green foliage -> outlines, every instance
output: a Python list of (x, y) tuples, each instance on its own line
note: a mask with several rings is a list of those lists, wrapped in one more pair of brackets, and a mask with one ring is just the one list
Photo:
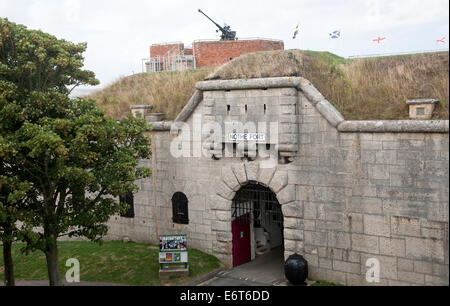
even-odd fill
[[(80, 281), (119, 283), (122, 284), (143, 286), (166, 285), (178, 285), (210, 272), (220, 267), (220, 261), (213, 256), (194, 249), (189, 249), (189, 279), (183, 278), (167, 282), (159, 281), (158, 276), (159, 268), (158, 257), (159, 247), (141, 243), (124, 243), (120, 241), (109, 241), (101, 245), (90, 242), (59, 242), (59, 267), (63, 274), (68, 269), (65, 265), (67, 259), (72, 258), (78, 259), (80, 263)], [(44, 280), (48, 278), (45, 262), (45, 256), (40, 252), (33, 252), (25, 256), (20, 250), (25, 244), (16, 243), (13, 247), (13, 253), (16, 269), (17, 278), (23, 280)], [(2, 261), (0, 251), (0, 271)]]
[[(26, 251), (37, 249), (47, 252), (56, 244), (56, 239), (62, 235), (81, 236), (97, 242), (107, 231), (106, 223), (110, 216), (126, 209), (114, 198), (138, 190), (133, 181), (150, 175), (150, 169), (139, 167), (138, 160), (150, 157), (149, 139), (143, 134), (151, 129), (144, 120), (128, 117), (119, 122), (105, 117), (93, 100), (69, 99), (69, 88), (84, 84), (98, 84), (93, 72), (81, 69), (83, 65), (83, 54), (87, 44), (74, 44), (39, 31), (34, 31), (0, 18), (0, 171), (0, 183), (8, 187), (1, 189), (11, 201), (2, 201), (0, 213), (3, 219), (24, 221), (27, 227), (42, 227), (42, 232), (27, 231), (22, 239), (27, 242)], [(16, 213), (25, 209), (32, 213), (32, 218), (26, 218)], [(23, 205), (16, 205), (20, 201)]]

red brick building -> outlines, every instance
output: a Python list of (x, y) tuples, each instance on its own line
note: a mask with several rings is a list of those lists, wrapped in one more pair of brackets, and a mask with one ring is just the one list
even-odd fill
[(219, 66), (241, 55), (253, 52), (261, 51), (284, 50), (284, 44), (282, 40), (262, 39), (244, 39), (246, 40), (223, 41), (206, 41), (199, 40), (193, 42), (192, 47), (185, 48), (184, 44), (180, 42), (175, 43), (155, 44), (150, 47), (150, 60), (147, 64), (147, 71), (181, 70), (206, 67), (214, 67)]

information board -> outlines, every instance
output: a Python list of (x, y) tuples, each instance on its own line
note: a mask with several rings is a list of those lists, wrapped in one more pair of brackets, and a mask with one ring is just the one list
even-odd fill
[(187, 263), (188, 261), (187, 239), (187, 235), (166, 235), (164, 236), (160, 236), (159, 249), (159, 263), (162, 264)]

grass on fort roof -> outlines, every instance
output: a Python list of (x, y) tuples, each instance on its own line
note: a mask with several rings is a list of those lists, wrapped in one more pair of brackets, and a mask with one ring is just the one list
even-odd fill
[[(80, 281), (102, 282), (142, 286), (167, 285), (179, 285), (216, 269), (220, 268), (220, 261), (215, 257), (194, 249), (189, 250), (189, 262), (190, 270), (188, 278), (176, 278), (163, 282), (158, 279), (159, 266), (158, 261), (158, 255), (159, 249), (149, 244), (117, 241), (105, 242), (101, 245), (91, 242), (59, 242), (59, 268), (63, 278), (69, 268), (65, 266), (66, 259), (75, 258), (80, 261)], [(13, 256), (16, 280), (48, 280), (45, 256), (40, 250), (25, 256), (20, 250), (24, 245), (16, 242), (13, 246)], [(0, 251), (0, 281), (3, 282), (3, 258)]]
[(287, 50), (258, 52), (243, 55), (216, 69), (209, 68), (179, 72), (145, 73), (123, 78), (92, 95), (108, 116), (120, 118), (129, 113), (129, 106), (135, 104), (153, 104), (155, 112), (166, 112), (168, 120), (174, 119), (188, 101), (195, 90), (195, 83), (205, 79), (209, 80), (240, 79), (291, 76), (300, 76), (309, 80), (343, 115), (346, 120), (409, 120), (408, 107), (405, 103), (407, 99), (424, 98), (435, 98), (440, 100), (432, 119), (449, 119), (449, 52), (430, 53), (353, 59), (346, 59), (328, 52)]

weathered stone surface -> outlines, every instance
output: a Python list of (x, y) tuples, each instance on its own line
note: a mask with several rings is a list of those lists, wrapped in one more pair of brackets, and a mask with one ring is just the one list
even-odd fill
[(304, 234), (304, 240), (305, 244), (313, 245), (318, 246), (326, 246), (327, 244), (327, 232), (317, 232), (305, 231)]
[(286, 217), (303, 218), (303, 210), (302, 205), (300, 202), (297, 201), (292, 203), (282, 205), (281, 209), (282, 209), (283, 216)]
[(351, 263), (342, 261), (334, 260), (333, 263), (333, 270), (357, 274), (360, 273), (361, 268), (359, 263)]
[(225, 199), (219, 196), (213, 196), (207, 204), (211, 210), (216, 210), (231, 211), (231, 207), (232, 201), (227, 199)]
[(175, 120), (175, 122), (183, 122), (187, 120), (194, 111), (198, 105), (203, 99), (203, 92), (198, 90), (197, 89), (187, 104), (180, 113)]
[(302, 219), (295, 218), (289, 217), (285, 217), (284, 220), (284, 228), (289, 229), (302, 229), (304, 228), (304, 224)]
[(299, 84), (299, 88), (312, 104), (315, 105), (325, 99), (321, 93), (308, 81), (308, 80), (305, 79), (301, 80)]
[(347, 249), (351, 248), (351, 236), (349, 233), (339, 232), (335, 232), (331, 231), (329, 232), (328, 233), (328, 246), (331, 247), (343, 249)]
[(331, 103), (326, 100), (321, 100), (316, 106), (317, 110), (322, 114), (333, 127), (337, 127), (338, 125), (344, 121), (344, 119), (342, 115)]
[(229, 188), (234, 191), (238, 191), (241, 186), (239, 182), (230, 167), (226, 166), (222, 168), (222, 179)]
[(437, 262), (444, 262), (444, 246), (443, 242), (438, 240), (432, 239), (419, 238), (411, 237), (405, 237), (406, 245), (406, 257), (408, 258), (420, 260), (425, 260), (429, 261), (433, 260)]
[(240, 184), (243, 185), (247, 183), (247, 177), (245, 169), (245, 166), (242, 164), (233, 164), (232, 167), (232, 171), (234, 172), (235, 176)]
[(235, 192), (228, 186), (222, 181), (218, 183), (216, 190), (217, 195), (218, 195), (225, 199), (231, 200), (234, 198)]
[(384, 255), (401, 257), (405, 257), (405, 241), (404, 239), (400, 239), (390, 238), (380, 237), (380, 254)]
[(407, 121), (396, 120), (388, 121), (375, 121), (343, 121), (337, 127), (340, 132), (352, 132), (356, 133), (361, 132), (384, 133), (449, 133), (449, 120), (429, 120), (419, 121), (421, 120)]
[(372, 254), (379, 254), (379, 250), (378, 237), (358, 234), (352, 234), (352, 246), (353, 250), (359, 251)]
[(283, 171), (277, 171), (274, 175), (269, 185), (273, 192), (278, 193), (284, 188), (287, 186), (288, 182), (288, 177), (287, 172)]
[(298, 93), (296, 88), (285, 88), (281, 89), (281, 95), (286, 96), (292, 96), (296, 97)]
[(412, 236), (419, 237), (420, 235), (420, 222), (418, 218), (403, 217), (397, 216), (392, 216), (391, 219), (391, 226), (392, 234), (402, 236)]
[(260, 167), (259, 169), (258, 176), (258, 182), (259, 182), (268, 187), (275, 173), (276, 169), (276, 167), (264, 168)]
[(153, 122), (151, 123), (152, 129), (152, 131), (170, 131), (172, 126), (173, 122)]
[[(277, 197), (280, 204), (280, 205), (284, 205), (296, 201), (296, 194), (295, 189), (296, 191), (296, 186), (294, 185), (289, 185), (277, 193)], [(297, 205), (297, 208), (301, 210), (301, 209), (300, 205)]]
[(302, 241), (304, 238), (304, 231), (301, 229), (295, 229), (285, 228), (284, 231), (284, 238), (289, 240), (293, 240)]
[(250, 79), (228, 80), (206, 81), (196, 83), (195, 87), (199, 90), (203, 91), (216, 90), (239, 90), (248, 89), (281, 88), (297, 87), (302, 79), (303, 78), (297, 77), (280, 77), (278, 78), (270, 78)]
[(364, 218), (364, 233), (368, 235), (390, 237), (390, 218), (387, 216), (369, 215), (365, 215)]
[(231, 230), (231, 222), (223, 221), (213, 221), (211, 224), (211, 228), (213, 231), (217, 231), (230, 232)]
[(245, 168), (247, 176), (247, 180), (250, 181), (256, 182), (258, 179), (259, 163), (257, 162), (248, 162), (250, 163), (245, 163)]

